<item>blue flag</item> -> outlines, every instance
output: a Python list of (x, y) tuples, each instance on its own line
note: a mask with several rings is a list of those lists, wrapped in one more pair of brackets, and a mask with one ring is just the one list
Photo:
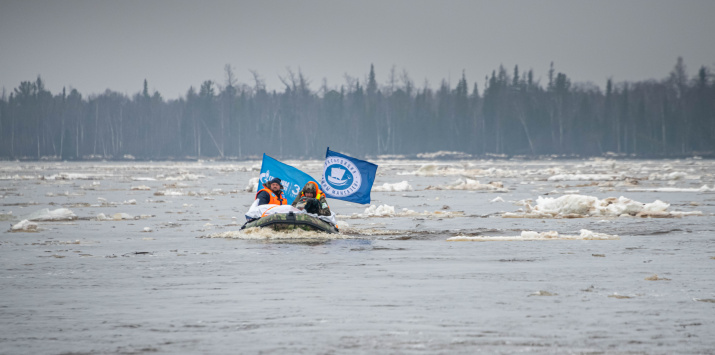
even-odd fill
[(378, 166), (369, 162), (347, 156), (337, 152), (332, 151), (328, 148), (326, 153), (326, 157), (321, 185), (326, 196), (333, 198), (361, 204), (369, 204), (371, 200), (370, 193), (375, 177)]
[(309, 175), (298, 169), (283, 163), (265, 154), (264, 153), (259, 180), (259, 191), (264, 183), (276, 177), (282, 180), (282, 184), (284, 192), (284, 196), (289, 204), (298, 196), (304, 185), (310, 181), (318, 182)]

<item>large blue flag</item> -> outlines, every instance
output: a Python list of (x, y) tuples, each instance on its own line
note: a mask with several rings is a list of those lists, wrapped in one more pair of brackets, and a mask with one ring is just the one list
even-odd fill
[(259, 191), (264, 183), (276, 177), (281, 179), (285, 197), (289, 204), (298, 196), (304, 185), (310, 181), (318, 182), (309, 175), (298, 169), (283, 163), (265, 154), (264, 153), (259, 180)]
[(369, 204), (371, 200), (370, 193), (375, 177), (378, 166), (372, 163), (344, 155), (340, 153), (332, 151), (328, 148), (326, 153), (326, 157), (321, 185), (324, 193), (328, 197), (363, 204)]

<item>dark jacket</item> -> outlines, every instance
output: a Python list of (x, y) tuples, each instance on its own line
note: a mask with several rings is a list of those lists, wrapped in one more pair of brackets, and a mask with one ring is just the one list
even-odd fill
[[(314, 183), (310, 182), (309, 181), (303, 189), (293, 202), (291, 206), (301, 209), (305, 209), (307, 212), (324, 216), (330, 216), (331, 212), (324, 195), (321, 191), (316, 191)], [(310, 191), (320, 196), (318, 199), (314, 198), (309, 198), (304, 195), (306, 191)], [(313, 187), (310, 186), (312, 183)]]

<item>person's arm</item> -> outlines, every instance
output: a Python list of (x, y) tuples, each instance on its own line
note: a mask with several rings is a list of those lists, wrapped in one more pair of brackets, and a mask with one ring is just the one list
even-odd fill
[(270, 198), (269, 194), (265, 191), (260, 191), (257, 196), (257, 197), (259, 201), (258, 205), (260, 206), (261, 205), (267, 204), (270, 202)]
[(300, 200), (301, 196), (299, 194), (294, 200), (291, 205), (294, 207), (296, 207), (298, 204)]
[(332, 215), (331, 214), (331, 212), (324, 195), (321, 195), (319, 202), (320, 204), (320, 208), (319, 215), (328, 216)]

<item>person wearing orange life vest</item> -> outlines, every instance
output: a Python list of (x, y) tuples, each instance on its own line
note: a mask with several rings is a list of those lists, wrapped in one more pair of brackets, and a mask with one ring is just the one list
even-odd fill
[(259, 201), (258, 205), (272, 204), (277, 205), (286, 205), (287, 201), (283, 194), (281, 182), (281, 179), (277, 178), (273, 178), (273, 179), (263, 184), (264, 188), (258, 191), (255, 198)]
[(317, 183), (310, 181), (303, 188), (300, 193), (293, 202), (292, 206), (305, 211), (309, 213), (316, 214), (323, 216), (330, 216), (331, 212), (326, 200), (323, 192), (318, 187)]

